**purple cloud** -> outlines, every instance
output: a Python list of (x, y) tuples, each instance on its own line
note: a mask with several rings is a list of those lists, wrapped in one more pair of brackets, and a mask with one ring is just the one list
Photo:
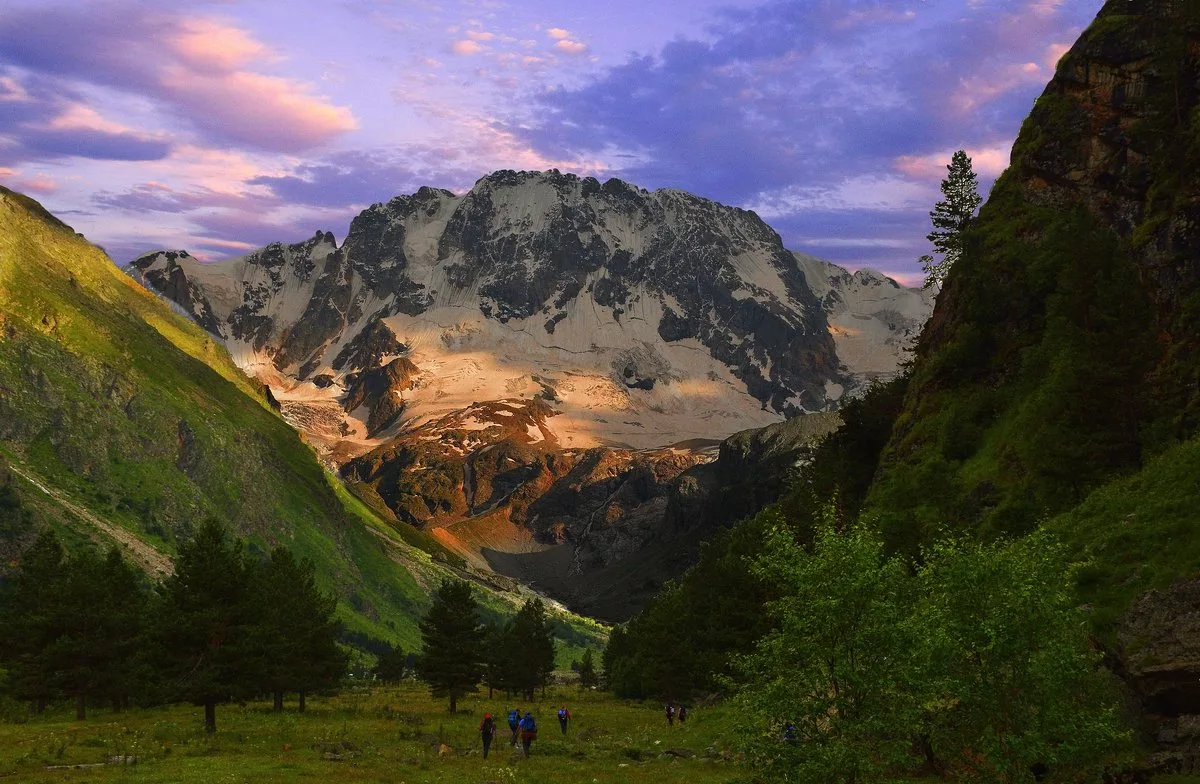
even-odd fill
[(21, 145), (36, 156), (59, 157), (75, 156), (93, 159), (127, 161), (150, 161), (165, 158), (171, 150), (171, 145), (165, 141), (127, 132), (114, 133), (96, 129), (77, 128), (67, 129), (26, 130), (21, 133)]

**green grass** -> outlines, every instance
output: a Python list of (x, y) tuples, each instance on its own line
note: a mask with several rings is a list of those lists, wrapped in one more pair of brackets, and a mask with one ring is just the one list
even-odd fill
[[(310, 698), (307, 712), (301, 715), (290, 702), (283, 714), (272, 714), (267, 702), (217, 707), (218, 735), (208, 738), (202, 731), (202, 709), (186, 706), (136, 710), (120, 714), (97, 712), (85, 722), (76, 722), (67, 705), (21, 723), (0, 723), (0, 778), (37, 782), (127, 781), (184, 783), (329, 781), (362, 782), (504, 782), (689, 783), (727, 782), (744, 772), (728, 759), (734, 718), (724, 706), (692, 709), (686, 726), (667, 727), (658, 703), (621, 702), (602, 692), (582, 692), (575, 687), (557, 687), (531, 705), (502, 698), (486, 699), (486, 691), (460, 701), (458, 714), (447, 714), (445, 701), (431, 699), (423, 686), (350, 690), (332, 698)], [(501, 714), (517, 705), (536, 714), (540, 732), (529, 759), (523, 759), (506, 744), (507, 728)], [(482, 759), (477, 726), (485, 710), (497, 715), (500, 730), (487, 760)], [(109, 765), (78, 770), (48, 770), (48, 766), (101, 763), (113, 757), (137, 756), (136, 766)], [(565, 702), (574, 716), (566, 736), (561, 735), (553, 712)], [(669, 749), (695, 754), (687, 758), (663, 754)], [(441, 743), (453, 749), (453, 754), (438, 756)]]

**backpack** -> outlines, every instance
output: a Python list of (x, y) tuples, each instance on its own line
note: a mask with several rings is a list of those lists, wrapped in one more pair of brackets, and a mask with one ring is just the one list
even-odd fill
[(520, 715), (518, 711), (514, 709), (508, 713), (508, 721), (511, 726), (515, 726), (519, 723)]
[(493, 735), (495, 732), (495, 726), (494, 719), (490, 718), (485, 718), (480, 725), (480, 732), (487, 735)]
[(564, 709), (560, 709), (558, 712), (558, 718), (561, 720), (567, 719), (569, 717), (569, 713)]

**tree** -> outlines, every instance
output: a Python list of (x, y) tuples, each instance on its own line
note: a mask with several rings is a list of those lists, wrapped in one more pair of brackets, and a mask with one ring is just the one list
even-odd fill
[(375, 677), (384, 683), (391, 684), (399, 683), (404, 677), (407, 670), (407, 657), (398, 643), (387, 647), (379, 656), (375, 667), (372, 672)]
[(118, 549), (112, 547), (104, 559), (89, 551), (78, 552), (66, 562), (59, 578), (58, 600), (53, 613), (54, 637), (43, 648), (41, 656), (48, 670), (53, 673), (53, 683), (57, 691), (75, 699), (77, 720), (85, 719), (88, 698), (103, 697), (110, 699), (118, 706), (134, 687), (135, 665), (140, 644), (139, 639), (143, 601), (136, 573), (122, 558)]
[(754, 567), (762, 577), (777, 584), (784, 594), (767, 607), (776, 627), (760, 641), (756, 651), (742, 659), (740, 671), (746, 685), (736, 699), (746, 720), (739, 742), (751, 764), (771, 780), (785, 782), (861, 782), (879, 780), (909, 757), (914, 728), (920, 715), (919, 640), (910, 621), (913, 599), (907, 566), (898, 559), (886, 557), (880, 536), (864, 524), (839, 532), (830, 514), (817, 531), (811, 552), (806, 552), (785, 525), (769, 530), (764, 551)]
[(13, 579), (13, 587), (0, 614), (0, 626), (5, 630), (0, 636), (0, 657), (8, 671), (8, 685), (15, 698), (32, 701), (38, 713), (43, 711), (47, 703), (55, 694), (54, 671), (43, 652), (59, 636), (60, 608), (63, 589), (62, 579), (65, 554), (57, 537), (51, 530), (44, 530), (22, 554), (20, 566)]
[(347, 656), (336, 644), (342, 626), (336, 619), (336, 598), (321, 592), (316, 583), (314, 566), (308, 558), (298, 562), (286, 548), (279, 547), (272, 551), (269, 560), (252, 571), (254, 618), (250, 631), (252, 641), (247, 647), (256, 659), (252, 664), (258, 684), (272, 694), (274, 711), (282, 711), (284, 692), (299, 692), (299, 710), (304, 711), (305, 694), (334, 686), (346, 670)]
[(580, 663), (579, 674), (581, 687), (586, 688), (590, 688), (595, 687), (598, 683), (598, 677), (596, 672), (593, 653), (590, 648), (584, 651)]
[(511, 682), (514, 689), (525, 694), (527, 699), (533, 699), (536, 688), (545, 686), (555, 666), (555, 642), (553, 632), (548, 622), (544, 603), (538, 598), (527, 600), (514, 618), (511, 631), (514, 648), (514, 658), (510, 663)]
[(483, 679), (487, 686), (489, 700), (493, 697), (494, 690), (499, 689), (511, 694), (512, 690), (511, 667), (516, 658), (516, 648), (511, 621), (489, 624), (485, 632), (483, 657), (484, 667)]
[(951, 268), (961, 256), (963, 245), (962, 234), (971, 221), (982, 200), (978, 192), (977, 178), (972, 169), (971, 160), (963, 150), (958, 150), (952, 156), (951, 163), (947, 166), (948, 174), (940, 185), (944, 199), (937, 202), (930, 214), (933, 230), (926, 238), (934, 245), (934, 253), (940, 255), (940, 259), (932, 255), (921, 256), (920, 262), (926, 274), (925, 288), (941, 286)]
[(435, 593), (432, 606), (420, 623), (423, 643), (423, 651), (417, 662), (417, 672), (430, 686), (432, 697), (449, 697), (449, 712), (457, 712), (457, 698), (476, 691), (483, 675), (484, 626), (480, 623), (478, 607), (470, 585), (464, 580), (445, 579)]
[(1068, 561), (1066, 549), (1040, 530), (1020, 540), (984, 544), (944, 541), (927, 549), (918, 577), (922, 597), (914, 617), (930, 650), (929, 684), (933, 691), (924, 720), (928, 755), (942, 766), (979, 780), (1011, 782), (1027, 779), (1032, 765), (1046, 765), (1062, 780), (1098, 779), (1103, 766), (1129, 747), (1129, 733), (1121, 728), (1114, 676), (1101, 665), (1101, 654), (1089, 644), (1086, 620), (1077, 605), (1074, 570), (1063, 567)]
[(231, 539), (219, 522), (210, 519), (201, 525), (191, 540), (180, 544), (173, 574), (163, 582), (153, 622), (157, 658), (169, 694), (205, 708), (205, 732), (216, 733), (215, 707), (237, 697), (249, 696), (254, 690), (249, 654), (254, 608), (249, 599), (249, 576), (240, 540)]

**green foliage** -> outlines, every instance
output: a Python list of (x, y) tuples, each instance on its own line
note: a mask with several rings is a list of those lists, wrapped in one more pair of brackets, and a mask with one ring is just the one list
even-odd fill
[(218, 522), (210, 519), (204, 522), (191, 540), (181, 544), (173, 573), (162, 585), (152, 624), (152, 638), (156, 646), (155, 658), (170, 695), (206, 707), (205, 726), (209, 733), (216, 732), (215, 705), (250, 696), (255, 692), (254, 673), (247, 665), (254, 655), (255, 635), (253, 624), (256, 620), (251, 591), (251, 575), (246, 563), (241, 540), (232, 539)]
[(424, 648), (417, 662), (417, 674), (429, 684), (432, 696), (449, 697), (449, 712), (455, 713), (459, 697), (475, 692), (483, 676), (483, 656), (484, 628), (479, 618), (479, 610), (470, 584), (460, 580), (445, 579), (435, 593), (432, 605), (420, 624)]
[(578, 672), (580, 680), (581, 687), (586, 688), (592, 688), (599, 685), (599, 678), (596, 671), (593, 653), (591, 649), (586, 649), (583, 654)]
[(941, 183), (941, 189), (944, 199), (936, 203), (930, 214), (933, 230), (926, 238), (934, 245), (934, 252), (942, 258), (936, 259), (931, 255), (924, 256), (919, 260), (926, 275), (925, 287), (940, 286), (951, 269), (961, 256), (963, 247), (963, 234), (983, 199), (978, 193), (977, 177), (972, 168), (971, 160), (964, 150), (958, 150), (952, 156), (951, 162), (947, 166), (948, 173)]
[(547, 618), (545, 605), (540, 599), (534, 598), (526, 601), (506, 630), (505, 640), (501, 648), (513, 656), (505, 665), (507, 669), (506, 686), (525, 695), (529, 699), (533, 699), (535, 689), (546, 685), (554, 669), (555, 659), (555, 643), (553, 633)]
[(61, 585), (65, 555), (57, 537), (52, 532), (44, 531), (25, 552), (0, 615), (4, 632), (0, 637), (0, 658), (7, 672), (8, 690), (18, 699), (34, 701), (40, 709), (55, 693), (53, 666), (42, 654), (54, 641), (59, 634)]
[(942, 767), (986, 781), (1028, 781), (1032, 765), (1047, 765), (1057, 779), (1098, 771), (1130, 748), (1131, 737), (1121, 726), (1115, 676), (1102, 667), (1101, 654), (1090, 645), (1063, 546), (1042, 531), (1018, 540), (987, 545), (944, 540), (928, 548), (918, 579), (921, 596), (915, 618), (930, 656), (921, 680), (932, 697), (926, 704), (924, 749)]
[[(776, 626), (740, 664), (745, 686), (736, 698), (739, 711), (748, 719), (739, 739), (750, 765), (780, 782), (885, 781), (936, 771), (955, 779), (1002, 782), (1032, 781), (1034, 765), (1046, 765), (1055, 780), (1077, 780), (1119, 760), (1130, 744), (1129, 731), (1122, 730), (1113, 678), (1101, 665), (1099, 653), (1090, 646), (1063, 548), (1045, 534), (987, 545), (941, 540), (925, 551), (925, 563), (916, 573), (897, 557), (888, 557), (880, 534), (862, 522), (839, 531), (831, 514), (818, 530), (810, 551), (800, 546), (787, 527), (774, 527), (754, 568), (782, 586), (783, 595), (768, 606)], [(784, 737), (788, 723), (794, 727), (796, 743)]]
[(275, 710), (282, 710), (284, 692), (312, 693), (336, 688), (347, 667), (347, 656), (336, 644), (341, 632), (341, 624), (335, 619), (336, 599), (321, 592), (317, 585), (313, 563), (306, 559), (299, 561), (285, 548), (275, 548), (266, 562), (251, 568), (251, 601), (254, 605), (250, 641), (246, 648), (251, 659), (245, 664), (251, 669), (256, 686), (275, 695)]
[(376, 679), (385, 684), (396, 684), (403, 680), (407, 673), (408, 658), (400, 646), (393, 645), (387, 647), (379, 656), (375, 667), (372, 672)]
[[(747, 685), (737, 696), (737, 706), (747, 721), (740, 741), (751, 767), (780, 782), (862, 782), (889, 779), (889, 771), (907, 761), (920, 712), (920, 638), (913, 625), (914, 588), (906, 567), (899, 559), (886, 557), (881, 539), (864, 525), (840, 533), (829, 518), (817, 530), (811, 553), (796, 543), (792, 531), (778, 524), (768, 532), (763, 553), (756, 561), (755, 571), (778, 587), (782, 595), (767, 607), (776, 627), (760, 641), (755, 652), (741, 661), (738, 674)], [(793, 723), (798, 742), (782, 741), (787, 723)]]

